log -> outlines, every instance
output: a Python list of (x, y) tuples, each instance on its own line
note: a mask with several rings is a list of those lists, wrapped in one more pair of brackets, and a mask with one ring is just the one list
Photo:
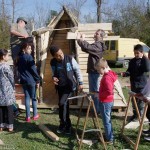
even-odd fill
[(39, 124), (39, 128), (43, 131), (46, 136), (48, 136), (48, 138), (49, 138), (53, 141), (58, 141), (59, 139), (59, 137), (54, 133), (48, 129), (45, 125), (41, 124)]
[(0, 138), (0, 145), (3, 145), (4, 144), (2, 140)]

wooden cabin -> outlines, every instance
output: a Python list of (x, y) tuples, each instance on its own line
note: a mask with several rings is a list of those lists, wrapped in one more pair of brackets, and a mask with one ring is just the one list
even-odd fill
[[(89, 87), (88, 84), (88, 80), (86, 71), (87, 67), (87, 62), (88, 54), (82, 52), (75, 39), (67, 39), (67, 33), (75, 29), (77, 29), (79, 33), (80, 32), (85, 34), (86, 36), (86, 40), (91, 43), (94, 42), (93, 39), (94, 32), (98, 29), (102, 29), (106, 31), (107, 33), (112, 30), (112, 25), (111, 23), (107, 23), (85, 24), (79, 24), (75, 16), (65, 7), (63, 7), (62, 11), (54, 18), (51, 21), (47, 27), (44, 27), (32, 32), (32, 33), (35, 38), (35, 52), (36, 63), (39, 71), (42, 78), (42, 85), (40, 86), (39, 93), (39, 98), (41, 102), (42, 103), (39, 103), (38, 107), (43, 108), (53, 108), (58, 107), (58, 96), (56, 92), (55, 87), (52, 80), (52, 72), (50, 66), (50, 61), (52, 57), (51, 56), (48, 49), (51, 45), (57, 45), (61, 48), (64, 53), (64, 54), (68, 54), (73, 55), (79, 64), (83, 75), (84, 85), (84, 91), (87, 92)], [(116, 106), (122, 107), (126, 107), (126, 105), (123, 98), (116, 92), (117, 98), (116, 96), (117, 104)], [(71, 103), (71, 107), (74, 108), (79, 108), (80, 106), (80, 100), (76, 100), (72, 102)], [(85, 108), (88, 104), (84, 104)]]

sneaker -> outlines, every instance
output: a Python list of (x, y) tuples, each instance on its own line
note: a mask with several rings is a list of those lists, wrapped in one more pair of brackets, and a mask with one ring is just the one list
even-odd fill
[(71, 127), (66, 127), (65, 130), (65, 134), (66, 134), (70, 135), (71, 133)]
[(19, 111), (15, 111), (14, 113), (14, 117), (18, 117), (20, 115)]
[(26, 120), (26, 122), (30, 122), (31, 121), (30, 117), (28, 117), (24, 120)]
[(64, 124), (60, 124), (57, 130), (57, 133), (63, 133), (65, 130), (65, 125)]
[(33, 116), (33, 120), (38, 120), (40, 116), (39, 115), (38, 113), (34, 118)]
[(150, 136), (148, 137), (144, 137), (145, 140), (150, 142)]
[(106, 141), (104, 142), (108, 145), (113, 145), (113, 141)]
[(150, 129), (148, 130), (142, 131), (142, 134), (145, 136), (150, 136)]
[(13, 132), (13, 128), (8, 128), (9, 133), (10, 132)]

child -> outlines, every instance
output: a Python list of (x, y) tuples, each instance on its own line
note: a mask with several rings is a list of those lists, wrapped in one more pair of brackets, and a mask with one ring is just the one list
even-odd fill
[[(130, 76), (131, 91), (135, 92), (136, 93), (140, 93), (143, 89), (147, 82), (147, 79), (146, 72), (150, 71), (149, 70), (149, 62), (148, 58), (145, 57), (143, 53), (143, 49), (142, 45), (138, 44), (134, 46), (134, 53), (135, 57), (129, 62), (129, 66), (127, 70), (122, 76), (125, 77)], [(136, 99), (137, 105), (141, 116), (142, 116), (144, 108), (144, 104), (143, 101), (142, 101), (137, 98)], [(133, 111), (133, 115), (130, 120), (132, 121), (136, 121), (137, 119), (137, 115), (134, 103), (132, 102)]]
[(69, 103), (67, 100), (67, 99), (76, 89), (77, 84), (76, 83), (76, 79), (74, 75), (74, 73), (76, 73), (77, 79), (79, 82), (79, 89), (80, 91), (83, 87), (83, 81), (79, 67), (75, 59), (70, 56), (66, 55), (65, 56), (63, 52), (59, 47), (55, 46), (51, 46), (50, 48), (50, 52), (53, 57), (54, 57), (51, 61), (50, 63), (52, 68), (53, 76), (53, 81), (55, 85), (58, 92), (59, 98), (59, 112), (60, 124), (57, 130), (58, 133), (66, 132), (64, 133), (69, 134), (71, 133), (71, 123), (69, 115)]
[(37, 112), (37, 108), (36, 91), (36, 87), (39, 87), (40, 79), (40, 77), (37, 72), (36, 68), (35, 63), (31, 55), (30, 56), (32, 49), (31, 51), (31, 47), (32, 45), (28, 43), (23, 43), (22, 47), (22, 51), (19, 57), (17, 65), (18, 65), (18, 70), (20, 74), (20, 82), (23, 86), (23, 89), (25, 94), (25, 98), (26, 116), (26, 122), (30, 122), (30, 98), (32, 99), (33, 115), (33, 120), (37, 120), (39, 118), (39, 114)]
[[(145, 86), (141, 93), (134, 94), (137, 96), (141, 96), (140, 97), (142, 96), (143, 97), (143, 101), (148, 102), (150, 103), (150, 75), (146, 85)], [(150, 141), (150, 105), (149, 103), (146, 115), (147, 119), (148, 117), (149, 125), (149, 129), (145, 131), (142, 132), (144, 136), (145, 134), (146, 137), (144, 138), (148, 141)], [(148, 57), (150, 61), (150, 52), (149, 50)]]
[(113, 105), (114, 95), (113, 91), (114, 87), (114, 83), (117, 79), (117, 77), (116, 73), (111, 70), (110, 69), (108, 65), (106, 60), (102, 58), (96, 64), (96, 68), (98, 72), (102, 75), (103, 75), (100, 84), (99, 92), (100, 110), (104, 127), (106, 138), (106, 142), (109, 144), (113, 144), (114, 136), (113, 137), (113, 132), (111, 120), (111, 113)]
[(13, 125), (14, 121), (13, 112), (13, 103), (15, 102), (14, 87), (14, 78), (13, 73), (9, 65), (6, 64), (9, 58), (8, 51), (4, 49), (0, 49), (0, 131), (3, 131), (4, 128), (7, 128), (9, 132), (13, 131)]

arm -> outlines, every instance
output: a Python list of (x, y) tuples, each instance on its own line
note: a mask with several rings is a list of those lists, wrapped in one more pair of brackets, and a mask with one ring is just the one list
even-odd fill
[(28, 64), (33, 77), (37, 84), (38, 83), (40, 82), (40, 77), (37, 72), (37, 71), (34, 60), (33, 59), (31, 55), (29, 55), (28, 59), (29, 57), (28, 62)]
[(115, 83), (111, 81), (113, 80), (109, 77), (110, 78), (104, 78), (104, 80), (102, 80), (102, 83), (106, 84), (104, 85), (100, 85), (100, 87), (103, 86), (105, 87), (105, 91), (104, 91), (100, 93), (102, 98), (106, 99), (108, 96), (113, 95), (114, 84)]
[(28, 33), (27, 35), (21, 34), (21, 33), (17, 31), (17, 25), (13, 24), (11, 27), (10, 33), (17, 36), (21, 37), (26, 38), (28, 37)]
[(58, 85), (59, 79), (57, 77), (56, 78), (54, 74), (56, 70), (56, 66), (53, 62), (53, 60), (51, 60), (50, 64), (52, 72), (53, 83), (56, 85)]
[(76, 74), (77, 78), (79, 82), (79, 85), (82, 85), (83, 83), (83, 78), (81, 74), (81, 71), (78, 64), (74, 58), (72, 58), (72, 61), (73, 69)]
[(150, 70), (150, 62), (148, 58), (144, 56), (143, 57), (143, 66), (141, 68), (143, 73), (144, 72), (149, 72)]
[(10, 67), (10, 66), (6, 67), (4, 69), (4, 75), (6, 75), (6, 76), (9, 80), (13, 88), (15, 89), (14, 76), (12, 71)]
[(102, 43), (100, 42), (96, 42), (92, 44), (90, 44), (86, 41), (80, 40), (81, 39), (77, 40), (78, 43), (82, 50), (83, 51), (87, 53), (95, 55), (100, 53), (101, 52), (102, 53), (104, 51), (102, 47)]
[(83, 78), (81, 72), (81, 71), (78, 64), (74, 58), (72, 58), (72, 63), (74, 72), (76, 73), (77, 79), (79, 82), (79, 88), (78, 86), (79, 90), (81, 90), (83, 89)]

